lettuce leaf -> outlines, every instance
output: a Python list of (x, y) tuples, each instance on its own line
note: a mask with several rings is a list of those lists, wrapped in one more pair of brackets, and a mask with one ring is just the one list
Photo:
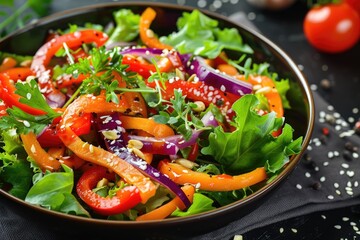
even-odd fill
[(209, 211), (216, 208), (212, 205), (214, 201), (206, 196), (200, 193), (195, 193), (193, 199), (193, 203), (186, 211), (182, 211), (178, 209), (174, 211), (171, 215), (171, 216), (175, 217), (179, 217), (188, 216), (204, 212)]
[(195, 10), (190, 13), (185, 12), (182, 17), (178, 18), (177, 25), (178, 31), (174, 32), (167, 36), (161, 36), (160, 41), (172, 46), (181, 53), (194, 53), (195, 55), (199, 55), (210, 58), (215, 58), (225, 49), (238, 51), (251, 54), (254, 51), (248, 45), (244, 44), (241, 36), (235, 28), (226, 28), (222, 29), (218, 28), (218, 21), (210, 18), (197, 10)]
[(19, 159), (16, 155), (11, 155), (5, 151), (0, 154), (0, 179), (1, 179), (0, 183), (7, 183), (11, 185), (8, 192), (12, 195), (21, 199), (24, 199), (27, 193), (31, 186), (32, 182), (32, 177), (33, 173), (29, 166), (29, 164), (27, 161)]
[(224, 132), (223, 128), (219, 125), (209, 136), (209, 145), (203, 148), (201, 152), (205, 155), (211, 155), (218, 162), (223, 165), (225, 172), (233, 174), (237, 174), (250, 171), (256, 168), (265, 166), (268, 172), (275, 173), (281, 169), (283, 165), (289, 161), (289, 156), (298, 153), (301, 148), (302, 139), (301, 137), (293, 141), (293, 128), (286, 123), (283, 128), (282, 134), (277, 137), (272, 137), (272, 132), (277, 130), (283, 125), (283, 118), (277, 118), (273, 112), (260, 116), (254, 110), (259, 102), (255, 95), (245, 95), (233, 104), (233, 109), (236, 114), (234, 121), (236, 130), (232, 132)]
[(116, 23), (116, 27), (115, 28), (111, 34), (107, 42), (107, 45), (111, 44), (115, 42), (129, 42), (133, 40), (137, 37), (139, 33), (139, 29), (140, 15), (136, 14), (134, 14), (131, 10), (127, 9), (121, 9), (121, 10), (114, 12), (113, 15)]
[(26, 196), (25, 201), (32, 204), (42, 206), (42, 207), (61, 212), (90, 217), (89, 213), (83, 208), (77, 200), (72, 194), (72, 191), (74, 183), (74, 177), (73, 170), (65, 165), (62, 165), (64, 172), (57, 172), (47, 173), (31, 187)]

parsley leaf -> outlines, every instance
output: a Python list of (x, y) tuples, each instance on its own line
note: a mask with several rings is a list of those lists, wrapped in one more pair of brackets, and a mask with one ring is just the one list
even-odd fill
[(61, 116), (50, 107), (41, 93), (39, 89), (38, 85), (34, 79), (33, 79), (28, 82), (17, 82), (15, 86), (17, 90), (14, 92), (21, 97), (19, 100), (20, 102), (37, 109), (43, 110), (47, 114), (41, 115), (31, 115), (17, 107), (9, 108), (7, 110), (8, 116), (3, 116), (0, 120), (0, 129), (5, 130), (15, 128), (18, 134), (22, 133), (26, 134), (30, 132), (34, 132), (35, 134), (39, 134), (46, 126), (52, 122), (54, 118)]
[(90, 94), (99, 95), (101, 91), (105, 90), (106, 94), (106, 100), (111, 101), (115, 103), (119, 103), (119, 100), (115, 92), (120, 90), (118, 81), (114, 78), (113, 71), (117, 72), (121, 76), (122, 80), (126, 81), (127, 85), (131, 87), (136, 86), (137, 78), (137, 73), (125, 71), (128, 67), (128, 65), (122, 65), (122, 56), (119, 52), (119, 48), (115, 48), (111, 50), (107, 50), (103, 45), (102, 47), (90, 49), (90, 58), (79, 59), (77, 63), (72, 64), (67, 67), (66, 73), (71, 74), (76, 78), (80, 74), (89, 75), (82, 83), (78, 90), (80, 94)]

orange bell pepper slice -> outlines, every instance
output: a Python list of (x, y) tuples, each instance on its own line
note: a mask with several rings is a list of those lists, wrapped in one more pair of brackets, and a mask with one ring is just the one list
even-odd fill
[(159, 164), (159, 171), (165, 174), (172, 180), (176, 183), (182, 185), (187, 184), (191, 184), (199, 186), (199, 189), (209, 191), (228, 191), (237, 190), (254, 185), (266, 179), (267, 175), (265, 169), (262, 167), (254, 170), (250, 172), (238, 175), (232, 176), (226, 174), (214, 175), (210, 175), (205, 173), (193, 171), (179, 164), (175, 163), (171, 163), (167, 161), (161, 161)]
[(170, 50), (174, 48), (172, 46), (161, 43), (158, 38), (154, 35), (153, 31), (150, 28), (151, 23), (152, 23), (156, 16), (156, 14), (155, 10), (149, 7), (145, 9), (145, 11), (141, 14), (139, 28), (140, 37), (142, 41), (146, 46), (151, 48), (166, 49)]
[(284, 115), (284, 111), (282, 101), (280, 95), (277, 91), (274, 83), (272, 79), (266, 76), (258, 76), (250, 75), (246, 80), (244, 75), (237, 75), (236, 77), (240, 80), (249, 82), (253, 85), (261, 85), (261, 87), (269, 87), (270, 91), (264, 93), (265, 96), (268, 100), (270, 111), (273, 111), (277, 113), (277, 117), (283, 117)]
[[(182, 210), (185, 208), (185, 207), (179, 197), (176, 197), (169, 202), (151, 211), (136, 218), (136, 221), (140, 221), (157, 220), (163, 219), (167, 217), (172, 213), (178, 208)], [(186, 185), (181, 188), (184, 192), (188, 198), (191, 204), (193, 200), (193, 196), (195, 192), (195, 188), (191, 185)]]
[(122, 123), (122, 126), (126, 129), (135, 129), (142, 130), (156, 137), (161, 138), (174, 135), (174, 133), (173, 129), (165, 124), (158, 123), (153, 120), (154, 119), (148, 118), (133, 117), (127, 116), (120, 116), (120, 119)]
[(61, 165), (59, 161), (58, 161), (44, 150), (41, 146), (37, 139), (36, 135), (31, 132), (27, 134), (21, 134), (20, 136), (24, 146), (24, 148), (27, 153), (31, 158), (35, 160), (35, 161), (44, 172), (46, 170), (55, 171), (59, 169)]
[(79, 157), (82, 159), (110, 169), (119, 175), (127, 182), (134, 185), (139, 189), (142, 203), (144, 203), (156, 193), (156, 186), (149, 178), (145, 177), (142, 173), (129, 163), (112, 153), (83, 141), (75, 134), (71, 128), (72, 120), (72, 116), (84, 113), (100, 113), (116, 111), (119, 112), (125, 112), (129, 107), (128, 103), (122, 98), (120, 98), (120, 103), (116, 104), (111, 102), (107, 102), (104, 93), (98, 96), (86, 95), (81, 96), (68, 106), (63, 115), (58, 128), (58, 132), (60, 139), (64, 142), (65, 146), (75, 153)]

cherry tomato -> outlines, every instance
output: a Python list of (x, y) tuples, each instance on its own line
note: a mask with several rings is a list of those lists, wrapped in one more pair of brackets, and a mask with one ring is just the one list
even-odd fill
[(360, 1), (358, 0), (345, 0), (346, 3), (358, 12), (358, 13), (360, 17)]
[(360, 34), (360, 18), (357, 12), (347, 4), (343, 2), (338, 4), (328, 4), (315, 7), (309, 10), (304, 20), (304, 32), (307, 39), (310, 43), (312, 45), (319, 50), (330, 53), (338, 53), (349, 49), (355, 45), (358, 42)]

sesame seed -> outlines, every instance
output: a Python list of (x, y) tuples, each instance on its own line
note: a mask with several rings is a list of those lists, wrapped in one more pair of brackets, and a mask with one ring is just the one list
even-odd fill
[(321, 215), (322, 218), (325, 219), (326, 219), (326, 216), (325, 215)]
[(339, 173), (340, 175), (344, 175), (345, 173), (345, 171), (344, 170), (340, 170)]
[(359, 228), (357, 226), (353, 226), (353, 230), (355, 231), (359, 231)]
[(300, 184), (296, 184), (296, 188), (300, 190), (301, 188), (302, 190), (302, 186)]
[(308, 179), (309, 178), (311, 177), (311, 174), (308, 172), (306, 172), (305, 175)]
[(334, 187), (337, 188), (339, 188), (339, 184), (338, 183), (334, 183)]
[(348, 169), (349, 168), (349, 164), (345, 163), (342, 163), (341, 166), (346, 169)]
[(343, 217), (342, 220), (346, 222), (347, 221), (349, 221), (349, 218), (347, 217)]
[(339, 225), (335, 225), (334, 228), (337, 229), (341, 229), (341, 226)]
[(336, 189), (335, 193), (338, 195), (341, 195), (341, 191), (337, 189)]
[(30, 123), (28, 121), (24, 120), (23, 123), (25, 127), (30, 127)]
[(326, 160), (323, 164), (323, 166), (328, 166), (329, 164), (328, 160), (327, 162)]
[(320, 182), (325, 182), (326, 179), (325, 176), (323, 176), (320, 178)]
[(34, 155), (36, 153), (36, 149), (34, 145), (35, 144), (32, 144), (30, 150)]
[(283, 233), (284, 232), (284, 228), (281, 227), (279, 230), (280, 233)]
[(359, 158), (359, 154), (354, 152), (355, 153), (352, 153), (353, 158)]
[(326, 197), (330, 200), (333, 200), (334, 198), (334, 196), (333, 195), (329, 195)]
[(293, 228), (291, 228), (291, 230), (293, 233), (297, 233), (297, 229)]

